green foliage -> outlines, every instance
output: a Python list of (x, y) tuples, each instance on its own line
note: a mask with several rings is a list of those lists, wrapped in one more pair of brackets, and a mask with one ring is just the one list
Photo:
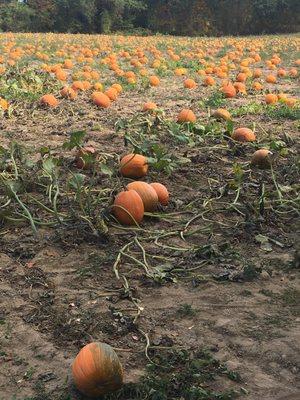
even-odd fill
[(17, 0), (0, 0), (0, 30), (7, 31), (37, 31), (82, 32), (90, 33), (94, 32), (107, 33), (118, 30), (131, 31), (136, 28), (149, 29), (153, 32), (160, 32), (168, 34), (189, 35), (270, 33), (299, 31), (300, 2), (296, 0), (186, 0), (175, 0), (169, 1), (161, 0), (32, 0), (21, 2)]
[(148, 366), (146, 375), (136, 384), (126, 384), (123, 389), (115, 394), (105, 397), (106, 400), (115, 400), (119, 399), (126, 400), (140, 400), (144, 399), (153, 400), (169, 400), (173, 399), (200, 400), (231, 400), (239, 397), (238, 392), (232, 390), (228, 390), (221, 393), (211, 389), (210, 385), (218, 377), (225, 377), (233, 381), (240, 382), (240, 377), (236, 372), (230, 371), (207, 351), (203, 350), (197, 351), (194, 355), (185, 350), (175, 350), (164, 354), (160, 353), (153, 357), (155, 363)]

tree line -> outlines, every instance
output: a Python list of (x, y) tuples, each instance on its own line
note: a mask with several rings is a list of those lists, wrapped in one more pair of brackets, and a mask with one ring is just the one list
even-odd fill
[(180, 35), (239, 35), (269, 33), (277, 33), (298, 32), (300, 27), (300, 0), (295, 0), (0, 0), (0, 31), (62, 32), (75, 33), (107, 33), (119, 31), (138, 34), (158, 33)]

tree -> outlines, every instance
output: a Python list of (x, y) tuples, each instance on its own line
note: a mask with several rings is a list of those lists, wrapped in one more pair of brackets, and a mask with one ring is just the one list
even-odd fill
[(33, 25), (33, 20), (35, 15), (33, 10), (25, 4), (17, 1), (13, 1), (1, 0), (0, 5), (0, 30), (5, 31), (14, 31), (19, 32), (26, 31), (30, 31)]

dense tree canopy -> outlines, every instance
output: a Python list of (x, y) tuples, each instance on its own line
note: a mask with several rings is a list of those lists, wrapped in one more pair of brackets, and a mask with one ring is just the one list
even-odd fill
[(300, 0), (294, 0), (87, 0), (0, 0), (0, 31), (43, 31), (99, 33), (107, 33), (115, 31), (131, 31), (135, 29), (139, 32), (148, 31), (180, 35), (197, 35), (246, 34), (292, 32), (299, 31), (300, 23)]

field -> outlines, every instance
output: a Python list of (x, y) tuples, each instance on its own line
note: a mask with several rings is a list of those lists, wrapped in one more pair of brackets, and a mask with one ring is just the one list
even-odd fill
[[(299, 247), (299, 151), (300, 105), (299, 98), (300, 36), (270, 36), (235, 38), (194, 38), (29, 34), (0, 34), (0, 400), (48, 400), (87, 399), (76, 390), (72, 380), (71, 365), (79, 350), (90, 341), (109, 343), (116, 350), (124, 369), (125, 385), (121, 391), (108, 395), (105, 399), (202, 400), (243, 398), (251, 400), (299, 399), (300, 288), (299, 283), (300, 252)], [(148, 173), (138, 180), (163, 183), (171, 194), (169, 203), (146, 212), (141, 223), (123, 226), (112, 211), (115, 197), (133, 180), (120, 174), (120, 159), (131, 152), (147, 157)], [(252, 140), (241, 141), (235, 130), (243, 127), (251, 129)], [(269, 151), (262, 164), (253, 161), (253, 152), (263, 148)], [(191, 110), (196, 118), (185, 112), (189, 120), (179, 122), (178, 115), (184, 109)]]

